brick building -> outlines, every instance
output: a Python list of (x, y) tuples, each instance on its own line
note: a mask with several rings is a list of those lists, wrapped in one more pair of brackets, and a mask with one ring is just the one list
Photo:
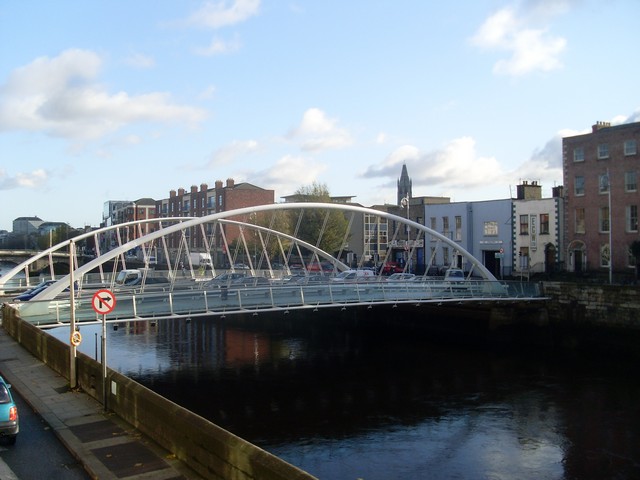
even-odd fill
[(567, 270), (575, 272), (595, 272), (624, 273), (631, 272), (635, 262), (629, 251), (630, 243), (640, 239), (638, 229), (638, 207), (640, 200), (638, 189), (638, 163), (640, 159), (637, 146), (640, 141), (640, 122), (612, 126), (604, 122), (597, 122), (590, 133), (563, 138), (563, 171), (565, 190), (565, 249)]
[[(236, 184), (233, 179), (227, 179), (225, 184), (219, 180), (215, 182), (215, 188), (210, 188), (204, 183), (199, 186), (192, 186), (189, 191), (181, 187), (177, 190), (171, 190), (168, 198), (156, 201), (156, 208), (159, 218), (176, 217), (201, 217), (221, 212), (259, 205), (273, 204), (275, 196), (274, 191), (261, 188), (246, 182)], [(209, 243), (209, 248), (215, 249), (214, 253), (222, 253), (224, 242), (212, 224), (205, 225), (206, 242), (203, 236), (201, 226), (195, 227), (185, 232), (185, 235), (190, 251), (204, 251)], [(238, 227), (228, 225), (224, 227), (225, 238), (230, 245), (240, 236)], [(181, 240), (180, 235), (176, 235), (169, 239), (169, 248), (178, 248)], [(250, 222), (250, 218), (231, 218), (240, 221)]]

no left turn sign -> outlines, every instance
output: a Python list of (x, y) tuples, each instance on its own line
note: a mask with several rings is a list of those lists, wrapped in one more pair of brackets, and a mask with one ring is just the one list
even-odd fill
[(114, 295), (110, 290), (106, 289), (101, 289), (94, 293), (92, 300), (92, 307), (96, 313), (105, 315), (112, 312), (115, 307), (116, 303), (116, 299)]

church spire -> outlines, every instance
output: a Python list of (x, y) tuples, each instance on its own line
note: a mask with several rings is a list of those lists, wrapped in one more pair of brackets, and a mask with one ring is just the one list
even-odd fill
[(412, 182), (409, 177), (406, 165), (407, 164), (403, 164), (400, 178), (397, 183), (397, 204), (400, 205), (401, 203), (401, 199), (405, 197), (412, 198)]

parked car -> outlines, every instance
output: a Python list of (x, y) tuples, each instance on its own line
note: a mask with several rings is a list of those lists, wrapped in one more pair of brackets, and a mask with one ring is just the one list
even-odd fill
[(386, 281), (389, 282), (405, 282), (414, 281), (415, 279), (415, 275), (410, 273), (395, 273), (387, 277)]
[(329, 273), (334, 271), (334, 267), (331, 263), (327, 262), (323, 262), (319, 263), (317, 262), (313, 262), (307, 265), (307, 270), (310, 272), (325, 272)]
[(383, 275), (390, 275), (396, 273), (402, 273), (404, 270), (403, 266), (396, 262), (390, 261), (389, 261), (380, 266), (380, 274)]
[[(42, 282), (36, 286), (30, 289), (15, 297), (14, 297), (13, 301), (21, 302), (25, 302), (30, 300), (57, 281), (55, 280), (48, 280)], [(69, 286), (62, 291), (65, 292), (69, 292)], [(76, 293), (78, 289), (78, 285), (76, 281), (75, 286)]]
[(368, 281), (375, 279), (375, 274), (372, 270), (364, 269), (359, 269), (357, 270), (346, 270), (341, 272), (331, 279), (332, 282), (341, 283)]
[(445, 271), (444, 280), (453, 283), (463, 283), (466, 279), (463, 270), (455, 268), (450, 268)]
[(33, 287), (28, 289), (13, 299), (15, 301), (27, 301), (32, 299), (36, 295), (49, 286), (55, 282), (55, 280), (46, 280)]
[(331, 277), (329, 275), (317, 274), (312, 275), (303, 276), (296, 281), (297, 284), (302, 285), (314, 284), (323, 283), (328, 283)]
[(17, 407), (11, 393), (11, 385), (6, 383), (4, 379), (0, 376), (0, 437), (7, 439), (9, 444), (15, 444), (19, 430), (19, 420)]
[(227, 272), (217, 276), (213, 279), (208, 281), (204, 284), (204, 288), (219, 288), (223, 286), (229, 287), (230, 285), (235, 284), (242, 281), (247, 275), (243, 272)]

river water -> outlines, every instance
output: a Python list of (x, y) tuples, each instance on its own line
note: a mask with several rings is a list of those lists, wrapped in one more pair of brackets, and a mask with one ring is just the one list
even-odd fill
[[(640, 479), (640, 386), (637, 361), (531, 349), (507, 349), (440, 339), (429, 334), (341, 324), (333, 321), (306, 321), (303, 317), (271, 328), (238, 327), (219, 319), (166, 320), (158, 323), (132, 322), (108, 329), (108, 365), (323, 480), (454, 479)], [(100, 327), (83, 326), (81, 350), (94, 357), (100, 344)], [(51, 331), (57, 337), (68, 340), (68, 328)]]

